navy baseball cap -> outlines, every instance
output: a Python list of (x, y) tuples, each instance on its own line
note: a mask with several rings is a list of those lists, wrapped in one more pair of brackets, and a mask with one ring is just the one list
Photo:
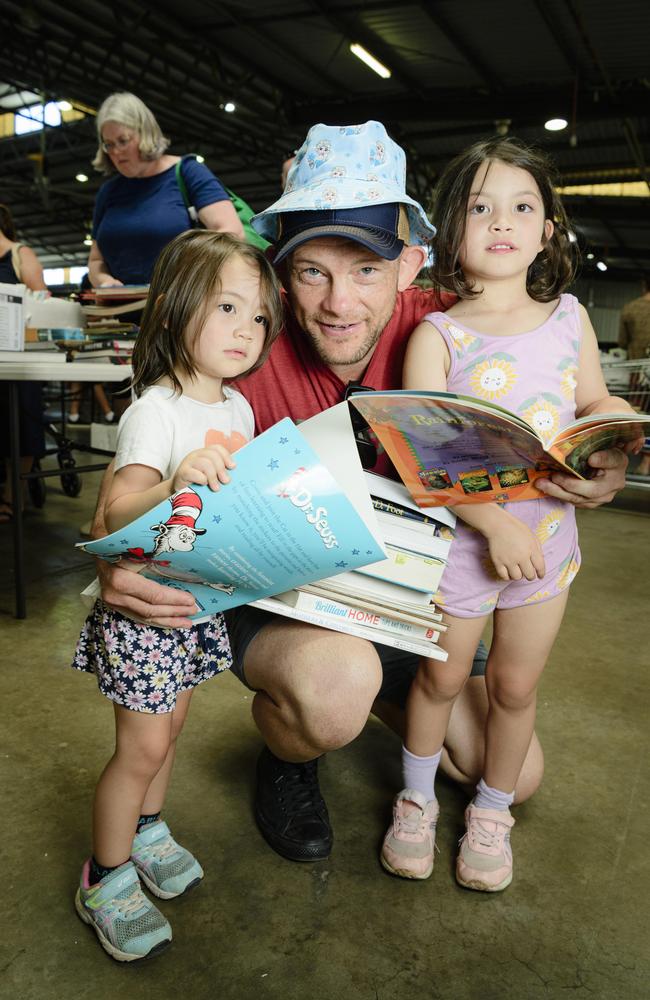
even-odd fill
[(273, 263), (277, 265), (289, 254), (306, 242), (322, 237), (341, 237), (360, 244), (387, 261), (397, 259), (409, 237), (409, 222), (406, 210), (401, 203), (371, 205), (347, 209), (296, 211), (280, 213), (277, 240), (274, 247)]

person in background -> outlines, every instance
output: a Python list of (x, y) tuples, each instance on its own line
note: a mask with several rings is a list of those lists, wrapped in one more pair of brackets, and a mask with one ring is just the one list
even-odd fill
[[(0, 283), (14, 284), (21, 283), (32, 291), (47, 291), (40, 262), (32, 249), (17, 241), (15, 227), (11, 212), (6, 205), (0, 204)], [(20, 382), (19, 387), (20, 427), (20, 464), (21, 474), (31, 471), (34, 460), (43, 456), (45, 449), (42, 392), (41, 382)], [(12, 493), (12, 486), (9, 474), (9, 403), (7, 383), (2, 382), (0, 390), (0, 455), (4, 456), (6, 476), (0, 497), (0, 524), (12, 521), (15, 500)]]
[(650, 272), (643, 276), (643, 285), (644, 293), (628, 303), (623, 307), (620, 318), (618, 346), (625, 349), (629, 360), (645, 358), (650, 355)]
[[(99, 147), (92, 166), (110, 177), (98, 191), (95, 204), (92, 234), (93, 238), (88, 261), (90, 280), (93, 287), (149, 283), (156, 258), (170, 240), (192, 226), (175, 174), (175, 168), (180, 157), (165, 153), (170, 141), (163, 134), (152, 112), (136, 95), (125, 92), (110, 95), (99, 108), (96, 121)], [(182, 172), (191, 203), (197, 208), (199, 219), (206, 228), (244, 238), (243, 228), (227, 193), (219, 181), (204, 164), (188, 158), (183, 164)]]
[[(619, 346), (627, 351), (628, 360), (646, 359), (650, 357), (650, 273), (646, 273), (643, 278), (644, 294), (626, 304), (621, 313), (619, 329)], [(646, 370), (644, 382), (638, 372), (630, 372), (629, 397), (632, 405), (646, 411), (650, 409), (648, 383), (648, 374)], [(646, 438), (645, 444), (638, 465), (634, 471), (637, 475), (650, 476), (650, 438)]]

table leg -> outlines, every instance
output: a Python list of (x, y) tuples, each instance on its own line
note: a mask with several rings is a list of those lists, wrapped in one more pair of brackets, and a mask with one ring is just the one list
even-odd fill
[(19, 425), (20, 416), (19, 397), (19, 382), (9, 382), (10, 410), (10, 473), (11, 477), (14, 515), (13, 521), (16, 617), (23, 620), (26, 616), (26, 604), (24, 570), (23, 508), (22, 497), (22, 487), (20, 461), (20, 448)]

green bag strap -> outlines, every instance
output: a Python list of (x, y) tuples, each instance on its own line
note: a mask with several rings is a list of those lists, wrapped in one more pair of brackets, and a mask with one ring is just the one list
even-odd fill
[[(258, 234), (252, 226), (250, 221), (255, 213), (248, 203), (229, 188), (223, 185), (242, 224), (247, 242), (264, 250), (271, 244)], [(175, 177), (193, 227), (201, 225), (196, 207), (190, 203), (189, 193), (182, 172), (182, 164), (186, 159), (196, 159), (196, 154), (189, 154), (180, 158), (175, 167)]]

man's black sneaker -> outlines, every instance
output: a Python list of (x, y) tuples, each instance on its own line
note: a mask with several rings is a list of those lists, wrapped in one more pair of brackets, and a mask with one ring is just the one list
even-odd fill
[(257, 765), (257, 784), (254, 808), (256, 822), (267, 843), (278, 853), (289, 860), (300, 861), (325, 860), (331, 852), (333, 837), (326, 806), (319, 789), (317, 770), (317, 760), (301, 763), (284, 762), (277, 757), (265, 746), (259, 757)]

